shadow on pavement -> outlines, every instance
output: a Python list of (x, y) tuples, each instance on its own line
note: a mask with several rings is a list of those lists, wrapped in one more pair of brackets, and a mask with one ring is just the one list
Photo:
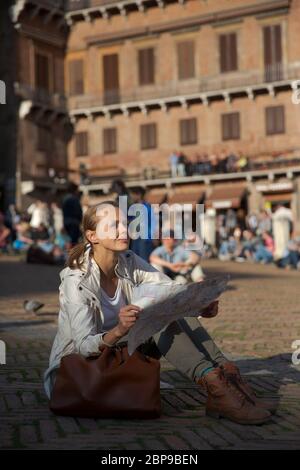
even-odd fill
[(61, 267), (45, 265), (34, 265), (23, 262), (8, 262), (2, 261), (0, 264), (0, 297), (23, 297), (28, 294), (32, 294), (58, 292), (59, 283), (60, 283), (59, 273), (62, 269)]

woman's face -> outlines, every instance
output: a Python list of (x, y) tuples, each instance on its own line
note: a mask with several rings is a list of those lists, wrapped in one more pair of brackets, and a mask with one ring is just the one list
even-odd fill
[(92, 243), (96, 245), (100, 245), (105, 248), (110, 250), (119, 252), (128, 249), (129, 242), (127, 222), (125, 216), (121, 210), (110, 205), (108, 206), (100, 206), (97, 211), (98, 222), (97, 227), (95, 232), (88, 231), (87, 236)]

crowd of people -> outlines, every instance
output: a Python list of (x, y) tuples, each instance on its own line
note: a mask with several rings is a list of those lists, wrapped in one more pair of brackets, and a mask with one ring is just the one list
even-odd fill
[(5, 253), (12, 253), (25, 254), (28, 263), (64, 264), (68, 251), (73, 244), (77, 243), (81, 235), (82, 209), (77, 185), (70, 183), (68, 191), (62, 201), (62, 205), (55, 202), (50, 203), (39, 199), (35, 200), (25, 211), (21, 212), (12, 204), (4, 214), (0, 212), (0, 252)]
[(217, 238), (218, 256), (220, 260), (234, 260), (238, 262), (248, 261), (266, 264), (273, 263), (282, 268), (300, 269), (300, 237), (293, 237), (293, 220), (291, 211), (282, 205), (278, 205), (273, 213), (267, 210), (263, 210), (258, 213), (251, 213), (243, 219), (238, 219), (237, 213), (230, 209), (224, 214), (219, 215), (217, 219)]
[[(135, 203), (143, 204), (148, 215), (147, 233), (145, 237), (131, 240), (130, 248), (137, 254), (174, 279), (198, 281), (204, 277), (201, 267), (201, 257), (218, 256), (220, 260), (233, 260), (240, 262), (274, 263), (281, 268), (300, 269), (300, 237), (293, 237), (293, 221), (290, 209), (279, 205), (274, 213), (264, 209), (259, 213), (251, 213), (246, 216), (240, 215), (239, 211), (229, 210), (216, 216), (216, 239), (215, 246), (211, 246), (206, 240), (203, 251), (192, 248), (193, 238), (180, 241), (176, 240), (174, 232), (169, 230), (167, 234), (161, 230), (160, 240), (153, 239), (152, 235), (154, 230), (151, 205), (146, 201), (145, 190), (141, 187), (132, 188), (129, 192), (122, 180), (115, 180), (111, 188), (116, 198), (125, 194), (128, 198), (128, 205)], [(60, 204), (53, 202), (49, 203), (37, 199), (21, 214), (12, 204), (5, 214), (0, 213), (0, 252), (9, 253), (24, 253), (28, 262), (32, 263), (65, 264), (68, 250), (80, 240), (81, 234), (82, 209), (78, 187), (74, 184), (70, 184), (69, 189)]]
[(218, 154), (196, 154), (191, 158), (190, 158), (182, 152), (174, 150), (169, 157), (169, 161), (172, 177), (177, 177), (197, 175), (202, 175), (222, 173), (231, 173), (249, 170), (249, 158), (240, 152), (236, 153), (222, 151)]

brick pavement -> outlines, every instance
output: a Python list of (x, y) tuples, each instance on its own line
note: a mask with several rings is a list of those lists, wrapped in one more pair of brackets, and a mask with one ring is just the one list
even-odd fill
[[(229, 289), (222, 298), (219, 316), (203, 322), (227, 355), (235, 357), (242, 371), (260, 394), (279, 400), (279, 410), (270, 423), (260, 426), (241, 426), (225, 420), (216, 420), (206, 417), (204, 411), (205, 397), (196, 386), (178, 372), (167, 361), (162, 360), (162, 379), (174, 385), (173, 389), (162, 389), (163, 415), (159, 420), (142, 421), (77, 419), (53, 416), (48, 410), (41, 382), (43, 372), (46, 367), (52, 340), (56, 330), (58, 269), (54, 267), (38, 266), (28, 266), (13, 259), (1, 258), (0, 264), (0, 338), (6, 342), (8, 351), (7, 365), (0, 365), (0, 447), (6, 449), (197, 449), (275, 449), (300, 448), (300, 367), (291, 365), (292, 340), (300, 339), (299, 272), (280, 271), (273, 267), (205, 261), (204, 267), (208, 275), (218, 272), (229, 272), (232, 276)], [(37, 298), (46, 304), (40, 315), (31, 315), (24, 312), (22, 305), (24, 298)]]

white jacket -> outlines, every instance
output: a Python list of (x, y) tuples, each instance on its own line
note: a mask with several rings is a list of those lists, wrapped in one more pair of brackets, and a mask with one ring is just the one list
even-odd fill
[[(52, 348), (49, 362), (49, 366), (44, 375), (44, 385), (47, 396), (49, 397), (54, 384), (55, 376), (62, 357), (75, 352), (79, 353), (86, 357), (100, 354), (99, 349), (105, 332), (102, 327), (104, 319), (100, 301), (100, 269), (91, 255), (91, 251), (89, 247), (84, 254), (84, 262), (81, 269), (72, 269), (68, 267), (62, 270), (60, 274), (61, 282), (59, 289), (60, 310), (58, 320), (58, 330)], [(156, 283), (169, 285), (175, 283), (170, 278), (153, 267), (131, 251), (131, 249), (119, 254), (115, 272), (121, 282), (122, 290), (125, 295), (127, 303), (131, 303), (133, 287), (142, 283)]]

